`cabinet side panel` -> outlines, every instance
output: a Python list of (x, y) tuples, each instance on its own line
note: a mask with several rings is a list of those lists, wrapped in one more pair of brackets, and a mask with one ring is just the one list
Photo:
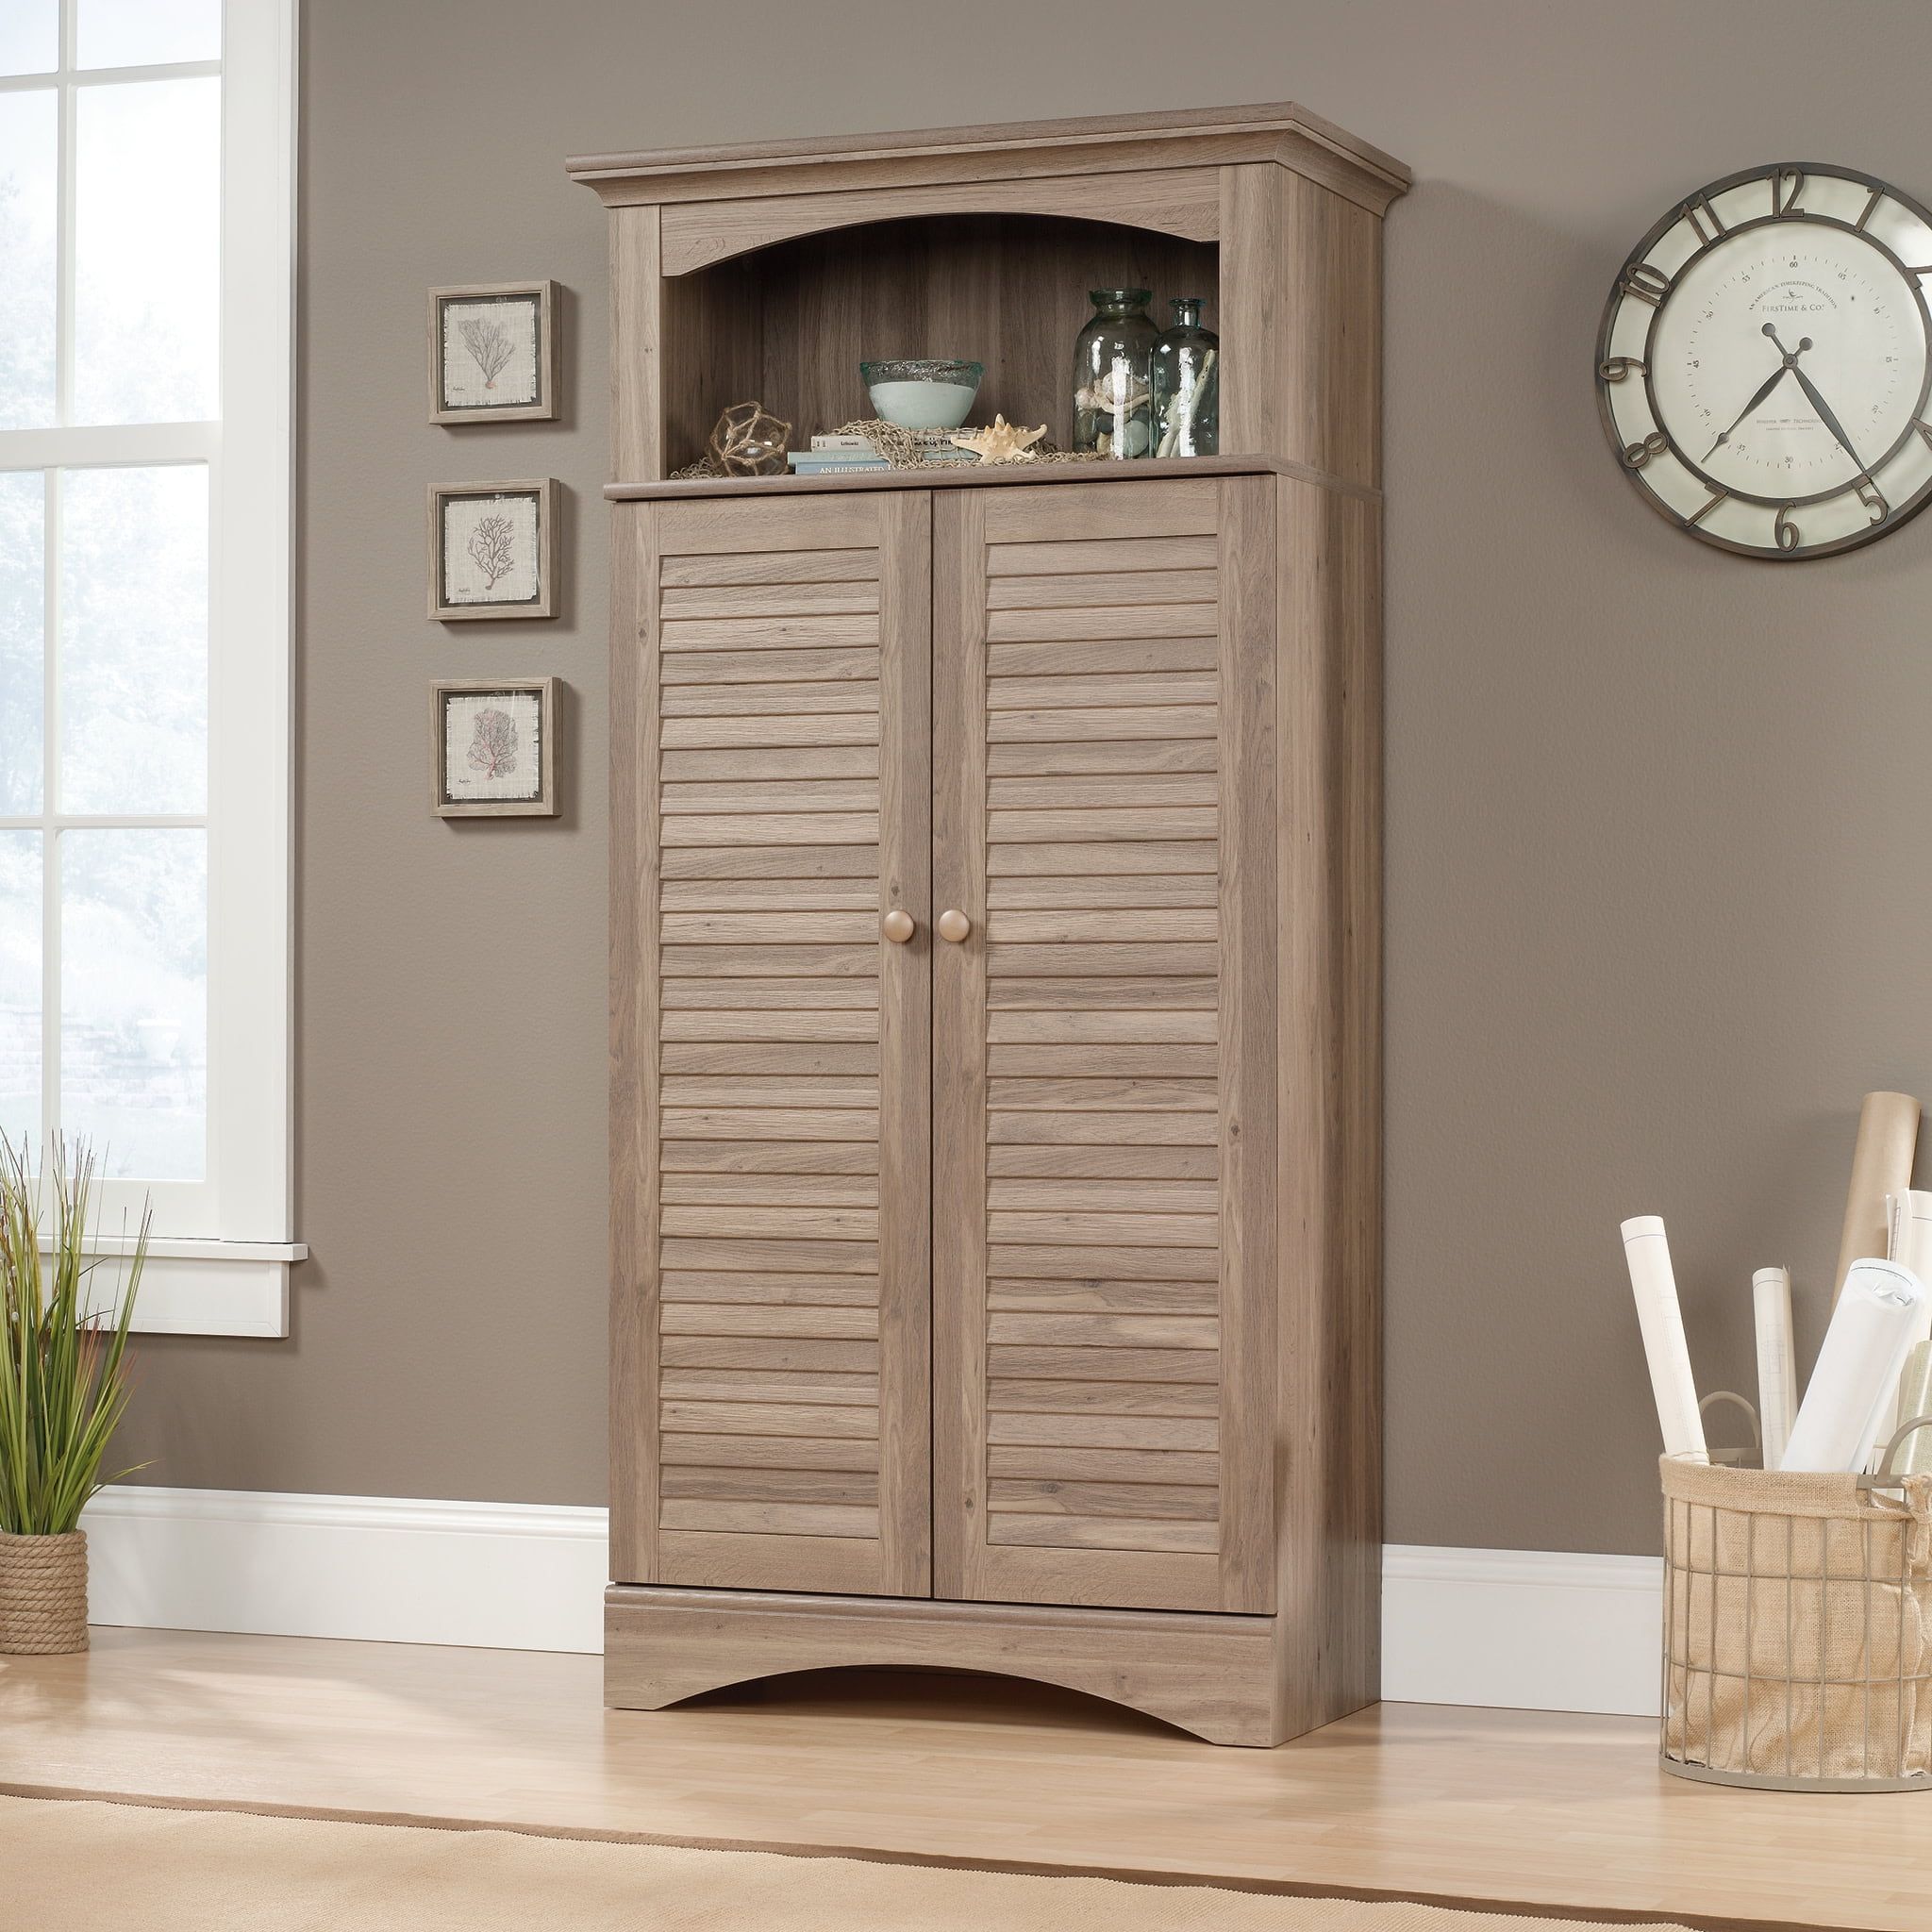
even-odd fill
[(1299, 311), (1288, 337), (1300, 350), (1286, 378), (1289, 423), (1298, 447), (1287, 452), (1355, 484), (1380, 486), (1381, 220), (1362, 207), (1308, 179), (1283, 170), (1288, 206), (1286, 271), (1289, 289), (1299, 295)]
[(611, 403), (610, 457), (612, 476), (626, 480), (657, 479), (665, 474), (661, 401), (662, 342), (660, 325), (661, 252), (659, 208), (652, 205), (611, 209), (610, 365)]
[(1222, 168), (1221, 333), (1224, 350), (1221, 447), (1227, 454), (1277, 455), (1308, 464), (1355, 484), (1380, 485), (1381, 225), (1379, 216), (1318, 183), (1272, 163), (1244, 163)]
[(1221, 169), (1221, 277), (1220, 329), (1222, 355), (1220, 448), (1229, 455), (1301, 455), (1289, 448), (1279, 366), (1291, 351), (1281, 341), (1284, 299), (1279, 266), (1285, 250), (1283, 200), (1276, 167), (1265, 162), (1225, 166)]
[(1272, 1609), (1275, 1584), (1274, 1467), (1277, 1417), (1276, 1358), (1280, 1296), (1276, 1226), (1277, 1092), (1275, 792), (1274, 700), (1276, 647), (1274, 482), (1267, 478), (1239, 478), (1223, 483), (1219, 560), (1220, 683), (1219, 734), (1221, 960), (1218, 990), (1221, 1193), (1221, 1557), (1224, 1608)]
[(1277, 485), (1282, 629), (1276, 708), (1281, 777), (1280, 881), (1282, 1408), (1286, 1431), (1279, 1609), (1284, 1723), (1291, 1735), (1339, 1717), (1378, 1696), (1381, 1514), (1381, 545), (1379, 507), (1285, 479)]
[[(668, 277), (656, 284), (661, 317), (662, 370), (675, 373), (662, 387), (658, 406), (662, 426), (661, 467), (649, 474), (661, 476), (704, 457), (720, 412), (727, 406), (761, 395), (777, 397), (787, 392), (765, 385), (758, 375), (763, 325), (762, 280), (755, 263), (728, 264), (703, 275)], [(629, 481), (631, 473), (618, 471), (618, 476)]]
[(655, 522), (650, 510), (624, 505), (614, 515), (611, 618), (610, 1096), (610, 1567), (613, 1579), (647, 1581), (655, 1576), (657, 1506), (656, 1402), (658, 1327), (657, 1291), (657, 933), (640, 909), (657, 906), (656, 788), (641, 774), (656, 772), (658, 677), (651, 627), (641, 622), (641, 584), (656, 584)]

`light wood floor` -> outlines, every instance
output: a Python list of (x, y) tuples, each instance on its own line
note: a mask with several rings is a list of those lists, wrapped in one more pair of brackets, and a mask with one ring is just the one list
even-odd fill
[(1653, 1726), (1633, 1720), (1386, 1705), (1274, 1752), (1214, 1748), (1114, 1707), (1004, 1680), (838, 1672), (736, 1690), (658, 1714), (604, 1711), (595, 1657), (233, 1636), (102, 1629), (87, 1657), (0, 1660), (0, 1787), (90, 1791), (1074, 1866), (1263, 1878), (1324, 1889), (1916, 1932), (1932, 1924), (1932, 1802), (1921, 1794), (1803, 1797), (1689, 1786), (1657, 1772)]

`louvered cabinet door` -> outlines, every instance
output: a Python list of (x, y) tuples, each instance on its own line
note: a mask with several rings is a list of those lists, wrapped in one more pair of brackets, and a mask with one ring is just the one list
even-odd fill
[[(929, 1591), (930, 507), (924, 492), (655, 505), (637, 511), (622, 607), (639, 614), (635, 654), (620, 649), (618, 782), (636, 795), (616, 813), (616, 1242), (613, 1559), (620, 1581), (917, 1595)], [(894, 909), (918, 922), (910, 942), (891, 943), (881, 923)]]
[(965, 940), (935, 946), (935, 1592), (946, 1598), (1241, 1611), (1273, 1607), (1276, 1347), (1273, 479), (1248, 477), (1046, 486), (935, 493), (935, 905), (971, 920)]

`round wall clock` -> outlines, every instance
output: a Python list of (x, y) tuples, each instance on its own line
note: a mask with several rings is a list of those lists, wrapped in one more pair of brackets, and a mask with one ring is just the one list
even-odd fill
[(1932, 492), (1932, 324), (1924, 287), (1932, 271), (1932, 213), (1894, 187), (1854, 171), (1804, 162), (1749, 170), (1708, 184), (1657, 222), (1624, 262), (1606, 308), (1597, 343), (1596, 376), (1602, 420), (1620, 463), (1641, 495), (1670, 522), (1706, 542), (1738, 553), (1789, 561), (1837, 553), (1888, 535), (1922, 508)]

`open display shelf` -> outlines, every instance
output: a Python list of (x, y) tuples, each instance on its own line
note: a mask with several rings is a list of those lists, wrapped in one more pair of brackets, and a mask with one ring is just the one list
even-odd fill
[(874, 413), (859, 374), (861, 358), (969, 358), (987, 365), (969, 422), (1041, 425), (1061, 449), (1072, 446), (1072, 355), (1075, 337), (1091, 313), (1088, 291), (1102, 287), (1143, 287), (1154, 292), (1149, 315), (1163, 326), (1170, 296), (1204, 296), (1211, 328), (1220, 270), (1217, 245), (1110, 223), (1031, 214), (950, 214), (881, 221), (782, 241), (665, 283), (663, 298), (668, 463), (675, 469), (702, 456), (717, 415), (727, 404), (755, 397), (792, 425), (791, 447), (806, 448), (811, 435)]
[(858, 363), (891, 357), (963, 358), (987, 364), (970, 420), (1041, 424), (1062, 448), (1072, 441), (1072, 352), (1094, 287), (1147, 287), (1156, 326), (1166, 326), (1170, 297), (1198, 294), (1220, 341), (1220, 453), (1289, 458), (1354, 485), (1379, 485), (1380, 217), (1409, 178), (1401, 164), (1299, 107), (1286, 105), (587, 157), (570, 162), (572, 176), (594, 189), (611, 211), (614, 482), (655, 483), (701, 457), (723, 408), (753, 398), (793, 425), (791, 444), (871, 412)]

